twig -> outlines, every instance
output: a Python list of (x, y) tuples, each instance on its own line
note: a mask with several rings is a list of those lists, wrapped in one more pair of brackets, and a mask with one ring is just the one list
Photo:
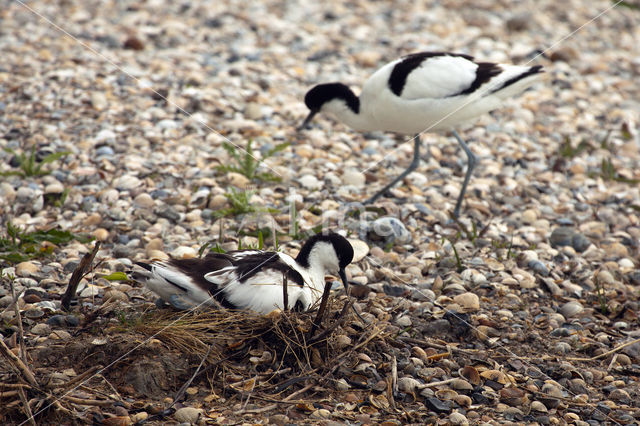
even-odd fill
[(277, 403), (271, 404), (267, 406), (257, 409), (244, 411), (245, 414), (258, 414), (269, 411), (278, 407), (278, 403), (282, 402), (286, 402), (303, 393), (312, 388), (315, 385), (312, 383), (307, 385), (299, 390), (294, 392)]
[(342, 311), (339, 314), (339, 319), (335, 321), (332, 325), (322, 332), (317, 335), (310, 338), (308, 344), (312, 344), (326, 337), (332, 333), (337, 327), (343, 324), (346, 318), (345, 314), (349, 307), (353, 305), (353, 300), (348, 300), (343, 307)]
[(182, 398), (187, 389), (193, 381), (202, 367), (205, 361), (208, 357), (214, 345), (210, 345), (208, 350), (201, 360), (199, 365), (191, 377), (179, 390), (176, 395), (173, 399), (173, 401), (168, 408), (172, 408), (175, 403)]
[(398, 387), (397, 380), (398, 382), (397, 367), (397, 360), (395, 355), (393, 355), (392, 362), (391, 370), (392, 374), (392, 395), (396, 395), (398, 391)]
[(20, 357), (25, 364), (26, 365), (28, 363), (27, 358), (26, 346), (25, 346), (22, 320), (20, 310), (18, 304), (18, 299), (15, 292), (14, 281), (13, 279), (9, 279), (15, 313), (18, 323), (18, 334), (20, 349)]
[(288, 280), (287, 276), (285, 272), (283, 272), (283, 300), (284, 310), (285, 312), (289, 310), (288, 305)]
[(20, 388), (18, 392), (22, 403), (24, 408), (24, 410), (29, 422), (32, 426), (36, 426), (36, 424), (30, 407), (25, 394), (24, 388)]
[(612, 358), (607, 368), (607, 371), (610, 371), (614, 368), (616, 361), (617, 363), (618, 355), (619, 354), (615, 354)]
[(62, 405), (59, 400), (54, 400), (53, 402), (53, 406), (58, 410), (64, 413), (65, 415), (73, 417), (75, 416), (75, 413), (74, 413), (70, 410), (62, 406)]
[(90, 376), (97, 371), (103, 367), (101, 366), (93, 366), (88, 370), (77, 376), (71, 379), (67, 382), (60, 386), (58, 385), (50, 386), (65, 391), (73, 387), (76, 383), (84, 381), (85, 378)]
[(258, 380), (258, 376), (256, 375), (253, 381), (252, 386), (247, 396), (247, 398), (243, 405), (242, 406), (240, 411), (243, 412), (244, 412), (245, 409), (255, 388), (255, 386)]
[[(9, 391), (0, 391), (0, 398), (4, 398), (11, 397), (18, 395), (19, 390), (11, 390)], [(18, 388), (21, 389), (23, 388)]]
[(317, 328), (320, 324), (325, 311), (330, 292), (330, 287), (331, 289), (332, 283), (330, 282), (326, 282), (319, 309), (316, 317), (313, 323), (312, 330), (311, 328), (310, 336), (314, 337), (313, 336)]
[(423, 387), (428, 388), (434, 387), (451, 383), (457, 380), (457, 378), (452, 378), (450, 379), (449, 379), (437, 382), (432, 382), (424, 385)]
[(640, 338), (627, 342), (611, 350), (596, 356), (589, 358), (566, 358), (567, 361), (579, 361), (584, 362), (597, 360), (605, 357), (619, 351), (624, 348), (634, 344), (640, 342)]
[(383, 332), (383, 330), (377, 327), (375, 327), (375, 331), (370, 335), (363, 341), (353, 347), (353, 351), (354, 351), (364, 346), (365, 346), (372, 340), (376, 337)]
[(478, 350), (473, 350), (461, 349), (453, 346), (437, 344), (426, 340), (418, 339), (408, 337), (399, 337), (398, 340), (413, 344), (422, 345), (445, 351), (446, 351), (468, 355), (475, 355)]
[(122, 401), (122, 397), (118, 391), (115, 388), (104, 375), (98, 373), (96, 376), (97, 377), (101, 379), (109, 386), (112, 391), (117, 397), (120, 401)]
[(71, 276), (70, 280), (64, 295), (61, 301), (61, 305), (64, 310), (69, 311), (71, 301), (75, 298), (77, 288), (79, 283), (86, 273), (87, 269), (89, 269), (100, 247), (100, 241), (96, 241), (93, 251), (85, 254)]
[(38, 388), (39, 386), (33, 374), (30, 370), (25, 363), (10, 350), (2, 340), (0, 340), (0, 352), (8, 359), (13, 362), (17, 369), (20, 371), (27, 382), (34, 387)]
[(93, 400), (80, 398), (64, 395), (62, 398), (69, 402), (81, 405), (92, 406), (112, 406), (114, 402), (110, 400)]
[(19, 384), (7, 383), (0, 383), (0, 388), (18, 389), (21, 388), (30, 388), (30, 385), (26, 384), (18, 383)]

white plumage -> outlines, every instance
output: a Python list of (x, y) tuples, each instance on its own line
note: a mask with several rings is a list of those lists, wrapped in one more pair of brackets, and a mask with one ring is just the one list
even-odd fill
[(426, 131), (451, 130), (468, 157), (468, 169), (454, 213), (457, 217), (469, 178), (475, 164), (475, 157), (457, 133), (455, 127), (491, 110), (498, 108), (502, 101), (523, 91), (538, 79), (543, 68), (539, 66), (523, 66), (476, 62), (470, 56), (443, 52), (422, 52), (398, 59), (385, 65), (375, 72), (363, 85), (359, 98), (348, 87), (341, 83), (320, 84), (311, 89), (305, 96), (305, 102), (310, 111), (302, 127), (306, 125), (317, 112), (328, 112), (341, 122), (358, 131), (390, 131), (405, 134), (416, 134), (413, 163), (406, 171), (366, 202), (373, 202), (388, 189), (416, 168), (419, 162), (419, 134)]
[(179, 309), (189, 309), (201, 306), (221, 306), (232, 309), (244, 309), (265, 313), (284, 308), (283, 281), (287, 281), (288, 308), (301, 311), (309, 309), (322, 297), (325, 289), (325, 273), (338, 273), (347, 288), (345, 268), (353, 259), (353, 248), (345, 238), (335, 233), (314, 235), (306, 242), (295, 259), (285, 253), (254, 250), (243, 250), (224, 253), (210, 253), (203, 258), (185, 259), (172, 259), (168, 261), (155, 261), (148, 263), (136, 263), (140, 267), (135, 270), (135, 279), (144, 283), (164, 301)]

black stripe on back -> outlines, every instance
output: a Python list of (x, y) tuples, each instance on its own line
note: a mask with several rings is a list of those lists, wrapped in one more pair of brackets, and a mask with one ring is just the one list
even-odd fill
[[(300, 286), (304, 286), (304, 281), (301, 274), (282, 261), (277, 253), (273, 252), (263, 252), (246, 256), (239, 260), (235, 263), (237, 276), (241, 282), (246, 281), (254, 276), (258, 273), (270, 270), (279, 272), (286, 275), (288, 282), (293, 283)], [(232, 255), (233, 251), (228, 254)]]
[(405, 86), (408, 76), (412, 71), (420, 66), (424, 60), (435, 57), (444, 56), (462, 57), (468, 60), (473, 60), (473, 57), (468, 55), (444, 52), (420, 52), (403, 57), (401, 61), (395, 65), (390, 75), (388, 83), (390, 90), (396, 95), (400, 97)]
[(289, 283), (304, 286), (304, 281), (300, 273), (293, 269), (281, 260), (278, 254), (274, 252), (263, 252), (237, 257), (233, 255), (238, 252), (232, 251), (224, 254), (218, 253), (210, 253), (203, 258), (181, 259), (173, 259), (169, 262), (195, 281), (201, 288), (206, 289), (222, 304), (227, 308), (229, 304), (218, 286), (205, 278), (206, 274), (217, 271), (227, 267), (234, 267), (237, 279), (241, 282), (245, 282), (260, 272), (270, 271), (278, 271), (285, 274)]
[(532, 67), (527, 71), (504, 82), (501, 86), (497, 88), (492, 90), (492, 93), (496, 92), (517, 82), (529, 76), (539, 73), (544, 72), (541, 65), (537, 65)]
[(456, 94), (450, 96), (450, 97), (470, 94), (476, 91), (481, 86), (487, 82), (492, 78), (502, 72), (502, 69), (499, 64), (492, 63), (486, 62), (477, 63), (478, 67), (476, 70), (476, 76), (474, 80), (468, 88)]
[(152, 271), (152, 266), (149, 264), (142, 262), (136, 262), (134, 263), (141, 267), (145, 269), (150, 272)]
[[(228, 309), (239, 309), (239, 307), (231, 303), (225, 298), (223, 293), (217, 285), (205, 279), (204, 275), (210, 272), (232, 265), (231, 261), (225, 254), (211, 253), (203, 258), (177, 259), (171, 259), (169, 263), (191, 278), (197, 284), (202, 288), (207, 290), (211, 295), (219, 304)], [(168, 282), (181, 288), (174, 283), (165, 278)]]

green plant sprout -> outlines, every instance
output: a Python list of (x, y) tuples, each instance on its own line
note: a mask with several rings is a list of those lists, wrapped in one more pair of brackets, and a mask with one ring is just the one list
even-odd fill
[(25, 153), (18, 153), (10, 148), (4, 148), (5, 151), (11, 153), (17, 158), (19, 164), (18, 166), (20, 170), (9, 171), (0, 173), (3, 176), (17, 175), (23, 177), (34, 177), (46, 175), (50, 172), (44, 169), (44, 165), (51, 163), (67, 155), (72, 154), (68, 151), (58, 152), (46, 155), (39, 163), (36, 158), (35, 145), (31, 150), (29, 154)]
[(250, 139), (247, 143), (246, 149), (243, 151), (239, 148), (227, 142), (223, 142), (223, 147), (229, 154), (236, 164), (222, 165), (217, 166), (216, 169), (225, 173), (233, 172), (241, 174), (251, 180), (278, 182), (282, 179), (275, 175), (271, 172), (257, 172), (261, 162), (271, 157), (287, 148), (291, 144), (287, 142), (278, 144), (264, 154), (262, 160), (258, 160), (251, 154), (253, 141)]

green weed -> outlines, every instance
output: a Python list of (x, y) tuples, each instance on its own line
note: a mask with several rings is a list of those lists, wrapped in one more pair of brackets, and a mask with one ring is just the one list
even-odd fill
[(125, 272), (122, 272), (118, 271), (102, 277), (103, 278), (109, 281), (129, 281), (129, 278)]
[(74, 239), (82, 243), (88, 243), (91, 239), (85, 236), (54, 228), (47, 230), (41, 230), (27, 233), (15, 226), (11, 222), (7, 222), (5, 235), (0, 237), (0, 259), (5, 261), (11, 264), (15, 264), (32, 259), (46, 256), (52, 253), (54, 248), (52, 245), (43, 245), (42, 243), (46, 242), (57, 245), (67, 244)]
[(606, 299), (605, 290), (600, 284), (600, 282), (597, 275), (594, 278), (595, 284), (595, 288), (596, 294), (600, 308), (601, 313), (605, 316), (608, 312), (607, 300)]
[(615, 7), (624, 7), (633, 10), (640, 10), (640, 2), (637, 1), (633, 2), (626, 0), (621, 1), (615, 0), (611, 0)]
[(242, 150), (228, 142), (223, 142), (223, 147), (229, 154), (236, 164), (220, 165), (216, 167), (217, 170), (226, 173), (232, 172), (239, 173), (251, 180), (278, 182), (282, 179), (275, 175), (271, 172), (257, 172), (261, 162), (271, 157), (287, 148), (290, 144), (287, 142), (279, 144), (264, 154), (261, 161), (256, 159), (251, 153), (253, 141), (250, 139), (247, 143), (246, 149)]
[(253, 205), (249, 202), (251, 198), (256, 192), (251, 190), (245, 191), (238, 191), (231, 187), (229, 192), (225, 193), (225, 196), (229, 202), (230, 206), (219, 210), (214, 213), (215, 218), (219, 218), (244, 214), (260, 212), (267, 213), (276, 213), (278, 210)]
[(5, 151), (14, 155), (17, 159), (19, 163), (19, 170), (4, 172), (0, 173), (1, 176), (17, 175), (23, 177), (43, 176), (49, 173), (49, 171), (44, 169), (43, 166), (53, 162), (71, 153), (67, 151), (53, 153), (46, 156), (39, 162), (37, 161), (36, 157), (35, 145), (29, 153), (18, 153), (10, 148), (4, 148)]
[(590, 146), (588, 142), (584, 139), (574, 148), (569, 137), (565, 135), (564, 142), (559, 146), (558, 153), (561, 157), (570, 159), (575, 157), (585, 151), (589, 150)]

